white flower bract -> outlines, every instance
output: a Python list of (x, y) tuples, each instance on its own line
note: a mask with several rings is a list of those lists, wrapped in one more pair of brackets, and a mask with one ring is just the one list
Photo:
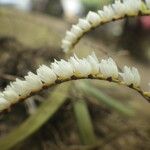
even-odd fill
[(88, 16), (87, 14), (86, 20), (91, 23), (93, 27), (94, 27), (100, 24), (101, 20), (100, 16), (96, 13), (91, 11), (89, 11)]
[(37, 74), (42, 82), (44, 82), (45, 85), (49, 85), (55, 83), (55, 82), (57, 78), (57, 77), (53, 70), (49, 67), (45, 65), (40, 66), (37, 70)]
[(7, 87), (3, 93), (4, 95), (4, 99), (8, 100), (8, 102), (10, 102), (12, 104), (16, 103), (19, 99), (19, 95), (9, 86), (7, 86)]
[(125, 7), (126, 14), (130, 15), (134, 15), (138, 14), (139, 10), (140, 10), (141, 4), (142, 3), (141, 0), (123, 0), (123, 3)]
[(72, 56), (69, 60), (69, 62), (70, 62), (72, 66), (74, 71), (74, 75), (78, 77), (86, 77), (91, 74), (91, 66), (88, 61), (84, 58), (85, 59), (79, 59), (75, 54), (73, 58)]
[(132, 85), (132, 84), (137, 87), (140, 86), (140, 80), (141, 82), (140, 76), (138, 70), (134, 67), (131, 68), (126, 66), (123, 68), (123, 73), (120, 73), (121, 77), (122, 77), (124, 82), (128, 85)]
[(71, 32), (72, 33), (77, 37), (79, 37), (83, 34), (83, 30), (78, 26), (76, 25), (72, 25)]
[(60, 60), (60, 61), (55, 60), (55, 62), (51, 64), (51, 66), (52, 70), (56, 73), (59, 78), (62, 79), (70, 78), (73, 74), (73, 68), (70, 63), (64, 60)]
[(83, 28), (83, 32), (84, 32), (88, 31), (91, 27), (90, 23), (85, 19), (79, 19), (78, 25), (82, 30)]
[(76, 40), (76, 35), (70, 31), (68, 31), (66, 32), (66, 36), (65, 40), (68, 41), (72, 42), (73, 44)]
[(100, 66), (100, 70), (104, 77), (107, 78), (111, 77), (114, 78), (118, 78), (118, 73), (119, 75), (118, 70), (116, 63), (112, 60), (114, 59), (110, 58), (107, 60), (102, 59), (100, 64), (99, 64)]
[(63, 39), (61, 48), (66, 52), (72, 47), (72, 43), (71, 42), (67, 40), (64, 40)]
[(41, 80), (39, 76), (31, 72), (30, 71), (26, 77), (25, 75), (25, 78), (28, 84), (28, 89), (29, 87), (30, 91), (34, 92), (40, 90), (41, 89), (43, 85)]
[[(115, 12), (114, 11), (111, 5), (107, 6), (104, 6), (103, 11), (103, 19), (105, 22), (108, 21), (112, 20), (114, 17)], [(100, 12), (99, 11), (99, 13), (100, 13)]]
[(112, 4), (112, 8), (113, 8), (115, 13), (114, 18), (117, 19), (121, 17), (124, 17), (125, 15), (125, 7), (123, 3), (122, 4), (120, 0), (115, 0), (115, 3)]
[(95, 75), (99, 73), (99, 62), (94, 52), (91, 52), (93, 53), (86, 58), (89, 63), (91, 66), (91, 71), (92, 69), (91, 74), (94, 75)]
[(16, 81), (11, 83), (10, 85), (13, 90), (18, 94), (20, 98), (23, 98), (30, 94), (30, 90), (29, 90), (27, 81), (19, 80), (21, 79), (16, 79)]

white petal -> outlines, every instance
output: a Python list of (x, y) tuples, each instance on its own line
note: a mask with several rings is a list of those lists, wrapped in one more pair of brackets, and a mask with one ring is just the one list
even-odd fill
[(79, 59), (75, 54), (75, 56), (70, 58), (69, 61), (70, 62), (72, 66), (74, 71), (74, 75), (78, 77), (86, 77), (92, 73), (92, 69), (90, 64), (89, 63), (86, 59)]
[(49, 85), (55, 83), (55, 82), (57, 78), (56, 74), (55, 74), (51, 68), (45, 65), (43, 65), (38, 68), (40, 69), (37, 69), (37, 74), (41, 80), (42, 81), (43, 81), (45, 85)]
[(75, 34), (69, 31), (67, 31), (66, 34), (65, 40), (71, 42), (72, 43), (76, 42), (76, 38), (77, 39)]
[(72, 43), (71, 42), (66, 40), (62, 40), (62, 44), (61, 48), (62, 48), (64, 52), (66, 52), (72, 47)]
[(132, 84), (137, 87), (140, 86), (140, 76), (137, 69), (133, 67), (132, 68), (131, 70), (129, 67), (125, 66), (123, 70), (123, 73), (120, 73), (120, 74), (124, 81), (127, 85), (131, 85)]
[(58, 61), (55, 60), (55, 62), (51, 64), (51, 67), (55, 73), (56, 73), (59, 78), (64, 79), (70, 78), (73, 74), (73, 69), (70, 63), (64, 60)]
[(140, 10), (141, 4), (142, 3), (141, 0), (123, 0), (123, 3), (125, 7), (126, 14), (131, 15), (133, 14), (134, 15), (138, 14), (139, 10)]
[(11, 83), (10, 85), (12, 88), (20, 97), (21, 98), (27, 97), (30, 93), (30, 90), (29, 90), (27, 81), (23, 81), (19, 79), (16, 79), (16, 81)]
[(76, 37), (80, 37), (83, 33), (83, 31), (79, 26), (75, 25), (73, 25), (71, 29), (71, 31)]
[(92, 75), (98, 74), (99, 72), (99, 62), (94, 52), (93, 51), (91, 56), (90, 54), (87, 58), (87, 60), (91, 66), (92, 71)]
[(89, 11), (88, 16), (87, 14), (86, 20), (91, 23), (93, 27), (94, 27), (100, 24), (101, 20), (100, 16), (96, 13), (91, 11)]
[(120, 0), (115, 0), (115, 3), (112, 4), (112, 8), (114, 9), (115, 15), (115, 19), (122, 17), (125, 15), (125, 7), (123, 3), (122, 4)]
[(112, 70), (109, 65), (108, 60), (106, 60), (102, 59), (100, 65), (100, 70), (104, 77), (107, 78), (112, 77), (113, 73), (112, 75)]
[(100, 16), (102, 22), (105, 22), (106, 21), (106, 17), (104, 11), (100, 10), (99, 9), (98, 13)]
[(114, 17), (115, 12), (114, 12), (113, 8), (109, 5), (110, 6), (104, 6), (103, 10), (105, 18), (105, 21), (111, 21)]
[(31, 72), (30, 71), (26, 77), (25, 75), (25, 78), (28, 84), (29, 88), (32, 92), (37, 91), (41, 89), (43, 85), (41, 81), (40, 77)]
[(109, 65), (112, 70), (111, 75), (113, 76), (111, 77), (118, 78), (118, 74), (119, 74), (117, 65), (116, 65), (115, 61), (111, 58), (109, 58), (108, 61)]
[(8, 88), (3, 92), (4, 96), (4, 98), (10, 102), (12, 104), (16, 103), (19, 99), (19, 95), (10, 87)]
[(83, 29), (84, 32), (88, 31), (91, 27), (90, 23), (86, 20), (84, 19), (79, 19), (78, 26), (79, 27), (82, 29)]
[(116, 78), (118, 78), (118, 69), (116, 63), (112, 60), (114, 59), (110, 58), (107, 60), (102, 59), (100, 65), (100, 70), (104, 77), (107, 78), (111, 77)]

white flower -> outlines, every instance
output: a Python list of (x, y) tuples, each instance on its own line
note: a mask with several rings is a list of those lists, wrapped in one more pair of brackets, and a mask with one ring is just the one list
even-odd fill
[(62, 44), (61, 48), (62, 48), (64, 52), (66, 52), (71, 48), (72, 44), (71, 42), (66, 40), (62, 40)]
[(85, 59), (79, 59), (75, 54), (73, 58), (72, 56), (69, 60), (69, 62), (70, 62), (72, 66), (74, 71), (74, 75), (78, 77), (86, 77), (92, 73), (91, 66), (88, 61), (84, 58)]
[(7, 109), (10, 105), (11, 103), (4, 98), (2, 97), (0, 97), (0, 111)]
[(88, 31), (91, 27), (90, 23), (85, 19), (79, 19), (79, 21), (77, 25), (79, 26), (77, 27), (79, 27), (84, 30), (82, 31), (84, 32)]
[(98, 13), (99, 14), (102, 21), (102, 22), (106, 22), (106, 15), (103, 10), (99, 10)]
[(90, 65), (91, 65), (91, 71), (92, 69), (91, 73), (92, 72), (91, 74), (95, 75), (99, 73), (99, 62), (94, 52), (91, 52), (93, 53), (86, 58)]
[(114, 9), (115, 15), (114, 14), (115, 19), (122, 17), (124, 17), (125, 13), (125, 7), (123, 3), (122, 4), (120, 0), (115, 0), (115, 3), (112, 4), (112, 8)]
[(95, 27), (100, 24), (101, 20), (100, 16), (96, 13), (91, 11), (89, 11), (88, 16), (87, 14), (86, 20), (91, 23), (93, 27)]
[(4, 97), (4, 99), (8, 100), (11, 104), (12, 104), (16, 103), (19, 99), (19, 95), (13, 90), (11, 86), (7, 86), (5, 89), (4, 93), (3, 91)]
[(3, 97), (4, 96), (3, 92), (0, 92), (0, 97)]
[(72, 33), (77, 37), (79, 37), (83, 34), (83, 30), (78, 26), (76, 25), (72, 25), (71, 32)]
[(45, 85), (49, 85), (55, 83), (55, 82), (57, 78), (57, 77), (53, 70), (49, 67), (45, 65), (41, 65), (37, 70), (37, 74), (42, 82), (44, 82)]
[(29, 89), (33, 92), (37, 91), (41, 89), (43, 85), (41, 81), (40, 77), (31, 72), (30, 71), (26, 77), (25, 75), (25, 78), (28, 84)]
[(21, 98), (27, 97), (30, 93), (30, 90), (29, 90), (27, 81), (23, 81), (19, 79), (16, 79), (16, 81), (11, 83), (10, 85), (11, 87), (20, 97)]
[(113, 19), (115, 13), (111, 5), (107, 6), (104, 6), (103, 9), (105, 17), (106, 20), (109, 21)]
[(51, 67), (55, 73), (56, 73), (59, 78), (64, 79), (70, 78), (73, 74), (73, 69), (70, 63), (64, 60), (59, 61), (55, 60), (55, 62), (51, 64)]
[(116, 64), (112, 58), (110, 58), (107, 60), (102, 59), (100, 65), (100, 70), (104, 77), (107, 78), (111, 77), (116, 78), (118, 78), (118, 69)]
[(123, 0), (123, 3), (125, 7), (126, 14), (130, 15), (134, 15), (138, 14), (139, 10), (140, 10), (141, 4), (142, 3), (141, 0)]
[(141, 82), (140, 76), (138, 70), (134, 67), (130, 68), (126, 66), (125, 66), (123, 70), (123, 73), (120, 73), (121, 77), (122, 77), (124, 82), (128, 85), (131, 85), (132, 84), (137, 87), (140, 85), (140, 80)]
[(69, 31), (67, 31), (66, 34), (65, 40), (70, 42), (73, 43), (76, 41), (76, 35), (73, 33)]
[(145, 0), (147, 6), (150, 10), (150, 0)]
[(103, 10), (99, 10), (98, 13), (100, 16), (102, 22), (106, 22), (112, 20), (114, 16), (114, 12), (115, 13), (111, 6), (110, 5), (108, 6), (104, 6)]

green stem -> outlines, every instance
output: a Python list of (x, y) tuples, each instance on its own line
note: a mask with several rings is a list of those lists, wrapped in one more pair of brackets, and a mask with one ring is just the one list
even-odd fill
[(85, 101), (83, 100), (76, 100), (73, 105), (75, 115), (77, 123), (77, 124), (79, 131), (79, 135), (81, 140), (83, 144), (88, 145), (94, 144), (96, 142), (96, 138), (95, 136), (93, 127), (91, 119), (87, 105)]

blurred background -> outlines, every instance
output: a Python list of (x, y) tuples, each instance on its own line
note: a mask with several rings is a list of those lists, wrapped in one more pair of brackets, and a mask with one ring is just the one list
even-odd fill
[[(128, 88), (105, 82), (97, 81), (73, 81), (43, 91), (21, 103), (14, 106), (10, 112), (5, 114), (1, 114), (0, 119), (0, 150), (8, 149), (23, 150), (31, 149), (32, 150), (85, 150), (95, 150), (99, 149), (104, 150), (150, 150), (150, 105), (138, 94)], [(40, 64), (50, 64), (54, 59), (67, 58), (75, 52), (79, 56), (86, 56), (94, 50), (99, 58), (106, 58), (110, 56), (115, 60), (120, 68), (126, 65), (137, 67), (142, 77), (142, 88), (149, 90), (148, 84), (150, 73), (150, 17), (146, 16), (133, 18), (128, 18), (110, 23), (104, 25), (92, 31), (84, 36), (69, 55), (64, 54), (61, 50), (61, 41), (65, 34), (66, 30), (69, 30), (72, 24), (77, 23), (79, 17), (85, 17), (89, 10), (96, 11), (104, 7), (104, 5), (113, 3), (113, 0), (0, 0), (0, 87), (2, 91), (10, 81), (14, 81), (16, 77), (21, 78), (30, 70), (34, 72)]]

